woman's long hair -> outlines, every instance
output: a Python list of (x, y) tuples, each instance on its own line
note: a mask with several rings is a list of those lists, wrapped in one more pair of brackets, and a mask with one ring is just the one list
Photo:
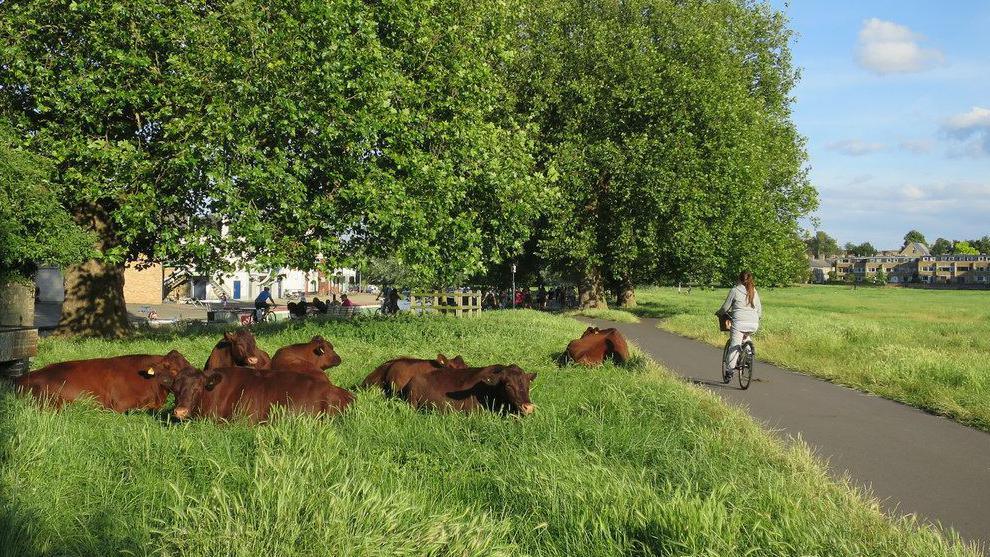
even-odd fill
[(739, 283), (745, 286), (747, 301), (750, 307), (755, 307), (754, 302), (755, 292), (755, 286), (752, 273), (748, 271), (742, 271), (739, 275), (738, 279)]

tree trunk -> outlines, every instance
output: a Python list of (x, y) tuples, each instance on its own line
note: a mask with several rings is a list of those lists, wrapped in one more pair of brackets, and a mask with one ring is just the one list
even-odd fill
[[(124, 264), (112, 264), (99, 260), (90, 260), (71, 266), (64, 270), (65, 294), (60, 321), (55, 332), (57, 336), (81, 336), (119, 338), (129, 333), (130, 329), (123, 290), (124, 282)], [(113, 244), (113, 232), (107, 212), (95, 204), (80, 209), (73, 217), (82, 226), (95, 232), (98, 239), (98, 248), (105, 253)]]
[(624, 278), (620, 283), (618, 287), (617, 301), (619, 306), (625, 308), (633, 308), (637, 306), (634, 287), (632, 280), (628, 278)]
[(124, 267), (95, 260), (90, 260), (65, 269), (65, 298), (62, 308), (62, 314), (55, 334), (62, 336), (95, 336), (118, 338), (125, 336), (130, 330), (123, 291), (124, 279)]
[(14, 281), (0, 283), (0, 289), (4, 294), (0, 301), (0, 326), (29, 327), (34, 326), (35, 300), (35, 288), (33, 284)]
[(605, 295), (604, 286), (600, 273), (596, 271), (591, 271), (584, 276), (579, 285), (579, 304), (581, 308), (594, 308), (607, 309), (607, 303)]

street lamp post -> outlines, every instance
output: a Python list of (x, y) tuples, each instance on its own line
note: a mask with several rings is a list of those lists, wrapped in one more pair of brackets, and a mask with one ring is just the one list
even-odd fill
[(511, 266), (512, 278), (512, 291), (511, 296), (512, 304), (512, 308), (515, 309), (515, 294), (516, 290), (515, 281), (516, 265), (514, 262)]

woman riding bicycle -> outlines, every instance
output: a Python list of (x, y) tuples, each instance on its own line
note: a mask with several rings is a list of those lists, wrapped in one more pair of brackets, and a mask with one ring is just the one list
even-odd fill
[(731, 380), (740, 354), (740, 347), (744, 339), (744, 335), (749, 335), (757, 331), (762, 313), (762, 307), (759, 295), (755, 288), (752, 272), (742, 271), (739, 275), (737, 285), (731, 289), (725, 301), (715, 314), (731, 319), (730, 338), (729, 348), (726, 352), (726, 357), (723, 363), (723, 372), (725, 377)]

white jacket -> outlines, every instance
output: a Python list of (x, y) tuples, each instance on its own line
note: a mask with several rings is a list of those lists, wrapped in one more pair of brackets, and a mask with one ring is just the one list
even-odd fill
[(737, 284), (729, 293), (718, 313), (728, 315), (732, 320), (732, 328), (746, 332), (754, 332), (758, 330), (762, 309), (759, 293), (754, 292), (753, 307), (748, 304), (745, 285)]

